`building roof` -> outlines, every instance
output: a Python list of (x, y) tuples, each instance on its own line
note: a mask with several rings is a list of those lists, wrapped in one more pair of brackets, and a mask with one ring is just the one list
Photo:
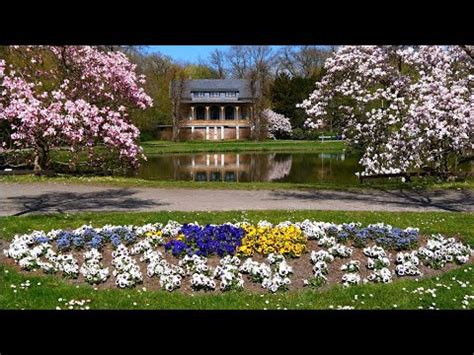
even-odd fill
[[(197, 80), (187, 80), (184, 85), (183, 90), (182, 98), (186, 100), (187, 99), (191, 99), (191, 92), (196, 91), (237, 91), (239, 92), (238, 96), (239, 100), (251, 99), (252, 95), (250, 85), (250, 81), (243, 79), (199, 79)], [(259, 86), (257, 85), (256, 91), (259, 92)], [(173, 82), (173, 88), (175, 85)]]

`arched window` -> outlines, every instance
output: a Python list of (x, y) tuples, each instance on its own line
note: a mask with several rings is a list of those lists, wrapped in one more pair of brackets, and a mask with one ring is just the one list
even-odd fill
[(210, 109), (210, 119), (213, 120), (219, 120), (220, 118), (220, 107), (218, 106), (211, 106)]
[(235, 118), (235, 107), (233, 106), (226, 106), (225, 109), (225, 119), (228, 120), (234, 120)]
[(196, 121), (197, 120), (205, 120), (205, 113), (206, 111), (204, 106), (197, 106), (195, 110)]

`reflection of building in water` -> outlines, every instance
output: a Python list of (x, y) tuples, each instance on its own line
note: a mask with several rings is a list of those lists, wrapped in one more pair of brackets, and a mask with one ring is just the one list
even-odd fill
[(319, 156), (320, 159), (340, 160), (343, 161), (345, 160), (345, 153), (320, 153)]
[(320, 153), (318, 156), (320, 161), (320, 165), (318, 167), (317, 172), (317, 176), (318, 174), (320, 180), (323, 180), (328, 176), (332, 175), (334, 171), (332, 166), (333, 162), (341, 161), (345, 161), (345, 154), (344, 152), (342, 153)]
[(180, 165), (181, 170), (185, 173), (190, 175), (190, 179), (197, 181), (241, 181), (242, 173), (249, 170), (248, 158), (243, 158), (238, 154), (193, 154), (191, 157), (191, 161)]
[(180, 177), (196, 181), (213, 181), (236, 182), (265, 181), (271, 181), (283, 178), (288, 175), (291, 169), (291, 156), (275, 159), (275, 154), (266, 155), (252, 154), (232, 154), (194, 154), (190, 156), (177, 157), (178, 161), (177, 164)]

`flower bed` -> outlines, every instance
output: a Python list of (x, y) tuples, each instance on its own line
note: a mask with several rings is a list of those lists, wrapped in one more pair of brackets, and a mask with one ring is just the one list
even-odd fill
[(35, 231), (29, 234), (15, 236), (4, 254), (15, 261), (23, 270), (39, 270), (51, 274), (61, 274), (67, 278), (79, 279), (92, 285), (113, 284), (120, 288), (130, 288), (143, 283), (170, 291), (181, 289), (196, 291), (224, 291), (247, 289), (275, 292), (304, 287), (319, 287), (327, 283), (339, 283), (348, 287), (362, 282), (389, 283), (395, 278), (420, 276), (431, 270), (444, 268), (450, 264), (462, 264), (470, 262), (473, 252), (470, 247), (454, 239), (436, 235), (429, 237), (422, 245), (418, 229), (413, 228), (401, 229), (382, 224), (376, 224), (363, 227), (359, 223), (337, 224), (306, 220), (296, 223), (286, 221), (275, 225), (263, 220), (254, 225), (244, 222), (217, 225), (181, 224), (171, 221), (166, 224), (149, 224), (142, 226), (105, 226), (98, 229), (88, 225), (72, 230)]
[(245, 236), (239, 249), (239, 252), (245, 255), (250, 256), (256, 253), (266, 255), (274, 253), (296, 257), (300, 257), (305, 250), (307, 238), (298, 226), (287, 222), (280, 223), (279, 225), (275, 226), (265, 221), (261, 221), (255, 226), (245, 223), (241, 225), (245, 232)]

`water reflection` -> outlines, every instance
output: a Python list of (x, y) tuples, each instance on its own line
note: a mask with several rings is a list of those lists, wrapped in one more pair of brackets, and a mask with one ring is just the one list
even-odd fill
[(174, 154), (150, 156), (137, 172), (137, 176), (144, 179), (163, 180), (169, 180), (239, 182), (295, 182), (299, 183), (316, 182), (357, 182), (354, 173), (359, 169), (356, 157), (347, 155), (343, 153), (209, 153), (197, 153), (195, 154)]

